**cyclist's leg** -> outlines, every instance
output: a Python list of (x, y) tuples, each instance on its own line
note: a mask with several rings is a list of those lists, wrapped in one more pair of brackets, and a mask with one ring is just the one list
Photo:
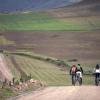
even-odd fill
[(72, 86), (73, 84), (73, 73), (72, 75)]
[(99, 77), (99, 73), (95, 73), (95, 85), (99, 86), (98, 85), (99, 79), (98, 81)]
[(82, 85), (82, 75), (81, 71), (80, 71), (76, 73), (77, 75), (77, 79), (79, 83), (79, 85)]
[(79, 85), (82, 85), (82, 77), (79, 77)]
[(72, 75), (72, 85), (75, 85), (75, 77), (76, 79), (74, 72)]
[(99, 73), (97, 73), (97, 78), (99, 78)]
[(100, 78), (100, 73), (98, 73), (98, 78)]
[(97, 85), (97, 73), (95, 73), (95, 85)]
[(79, 84), (82, 85), (82, 77), (80, 77), (80, 79)]

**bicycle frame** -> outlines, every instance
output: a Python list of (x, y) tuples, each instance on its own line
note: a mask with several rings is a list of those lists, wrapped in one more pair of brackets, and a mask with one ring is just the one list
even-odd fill
[(82, 73), (83, 72), (79, 71), (77, 72), (75, 73), (77, 74), (73, 74), (72, 79), (72, 85), (74, 85), (75, 87), (75, 85), (78, 80), (80, 86), (81, 84), (82, 86)]

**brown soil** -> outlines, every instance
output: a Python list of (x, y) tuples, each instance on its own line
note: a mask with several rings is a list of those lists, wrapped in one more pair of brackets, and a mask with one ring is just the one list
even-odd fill
[[(70, 59), (87, 60), (92, 59), (90, 60), (100, 59), (100, 37), (99, 31), (95, 32), (76, 32), (58, 31), (41, 31), (43, 32), (37, 31), (7, 31), (2, 34), (9, 40), (14, 41), (16, 43), (16, 47), (12, 46), (11, 47), (13, 48), (10, 48), (8, 45), (8, 49), (20, 48), (28, 48), (28, 44), (30, 48), (28, 49), (34, 51), (36, 53), (37, 53), (41, 54), (58, 58), (66, 59)], [(7, 48), (6, 46), (5, 48)]]

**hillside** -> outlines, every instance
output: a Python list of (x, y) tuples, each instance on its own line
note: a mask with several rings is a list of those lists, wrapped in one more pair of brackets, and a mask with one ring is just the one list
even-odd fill
[(62, 17), (66, 17), (64, 18), (69, 17), (83, 17), (96, 16), (100, 16), (100, 11), (99, 13), (100, 9), (100, 1), (98, 0), (82, 0), (81, 2), (73, 4), (73, 5), (68, 6), (60, 8), (53, 10), (51, 10), (51, 14), (54, 13), (52, 14), (59, 18), (60, 17), (61, 18)]
[(48, 9), (57, 8), (72, 4), (73, 3), (81, 1), (79, 0), (23, 0), (25, 1), (19, 0), (0, 0), (0, 12), (6, 13), (9, 12), (17, 12), (24, 11), (28, 11), (33, 10), (31, 11), (36, 10), (34, 11), (39, 10), (43, 10)]
[(100, 39), (100, 33), (99, 35), (100, 29), (100, 22), (99, 13), (95, 12), (91, 13), (90, 15), (90, 10), (86, 7), (85, 6), (89, 7), (93, 5), (99, 5), (99, 2), (96, 2), (93, 0), (90, 3), (90, 0), (85, 0), (81, 2), (71, 6), (59, 8), (41, 12), (18, 13), (14, 14), (0, 14), (0, 49), (3, 50), (8, 50), (12, 51), (19, 50), (25, 50), (34, 52), (38, 54), (41, 54), (53, 57), (60, 59), (65, 59), (63, 60), (69, 61), (73, 59), (75, 59), (79, 62), (83, 64), (83, 66), (90, 66), (94, 67), (96, 63), (99, 63), (100, 55), (100, 45), (99, 47)]
[[(100, 33), (99, 35), (100, 29), (100, 18), (98, 10), (94, 12), (95, 11), (92, 11), (93, 6), (97, 7), (100, 3), (99, 1), (91, 0), (85, 0), (83, 1), (75, 4), (71, 6), (55, 9), (39, 12), (22, 13), (12, 14), (0, 14), (0, 48), (5, 50), (14, 50), (19, 49), (32, 51), (37, 53), (54, 57), (68, 60), (71, 59), (78, 59), (79, 61), (83, 61), (83, 62), (88, 60), (92, 62), (94, 61), (96, 64), (95, 60), (99, 61), (100, 57), (100, 50), (99, 46), (100, 38), (99, 40)], [(86, 7), (92, 7), (90, 12), (90, 10)]]
[[(69, 77), (70, 76), (66, 75), (66, 71), (60, 69), (62, 68), (58, 67), (57, 66), (56, 64), (52, 64), (52, 63), (41, 60), (39, 60), (33, 57), (33, 58), (29, 56), (28, 58), (28, 56), (16, 55), (12, 55), (8, 54), (7, 56), (2, 54), (0, 54), (0, 56), (0, 73), (1, 71), (0, 76), (2, 75), (2, 77), (0, 77), (0, 81), (2, 79), (4, 80), (5, 78), (10, 81), (12, 81), (13, 76), (15, 79), (15, 81), (19, 81), (22, 76), (23, 80), (27, 78), (26, 77), (31, 75), (31, 76), (34, 80), (38, 80), (43, 82), (44, 84), (49, 85), (55, 85), (53, 86), (60, 85), (66, 85), (70, 84)], [(6, 61), (4, 62), (1, 61), (2, 59)], [(67, 81), (66, 79), (67, 77)]]
[(1, 45), (1, 48), (6, 50), (10, 50), (13, 51), (17, 49), (22, 50), (27, 50), (32, 51), (38, 54), (38, 53), (41, 54), (46, 55), (57, 58), (66, 59), (66, 60), (70, 59), (74, 59), (74, 58), (82, 61), (86, 61), (91, 59), (92, 61), (94, 60), (95, 62), (95, 59), (99, 61), (100, 55), (100, 50), (99, 46), (100, 38), (99, 38), (100, 36), (99, 31), (95, 32), (75, 32), (57, 31), (53, 32), (49, 31), (30, 31), (7, 31), (3, 32), (3, 35), (7, 40), (14, 41), (14, 46), (13, 44), (9, 44)]
[[(27, 12), (22, 12), (15, 14), (0, 14), (0, 30), (30, 30), (34, 31), (38, 30), (47, 31), (80, 31), (91, 31), (100, 30), (100, 17), (99, 19), (100, 13), (99, 14), (100, 7), (100, 3), (99, 1), (91, 0), (93, 1), (88, 0), (84, 0), (69, 6), (59, 7), (55, 9), (44, 9), (43, 11)], [(50, 2), (52, 1), (55, 6), (55, 3), (51, 0), (50, 1)], [(48, 3), (49, 6), (52, 3)]]

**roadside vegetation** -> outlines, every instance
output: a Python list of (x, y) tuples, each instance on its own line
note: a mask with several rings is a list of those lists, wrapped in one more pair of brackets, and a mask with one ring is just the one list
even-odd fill
[(0, 88), (0, 100), (5, 100), (5, 99), (15, 95), (13, 91), (12, 92), (11, 88), (7, 87), (3, 88)]

